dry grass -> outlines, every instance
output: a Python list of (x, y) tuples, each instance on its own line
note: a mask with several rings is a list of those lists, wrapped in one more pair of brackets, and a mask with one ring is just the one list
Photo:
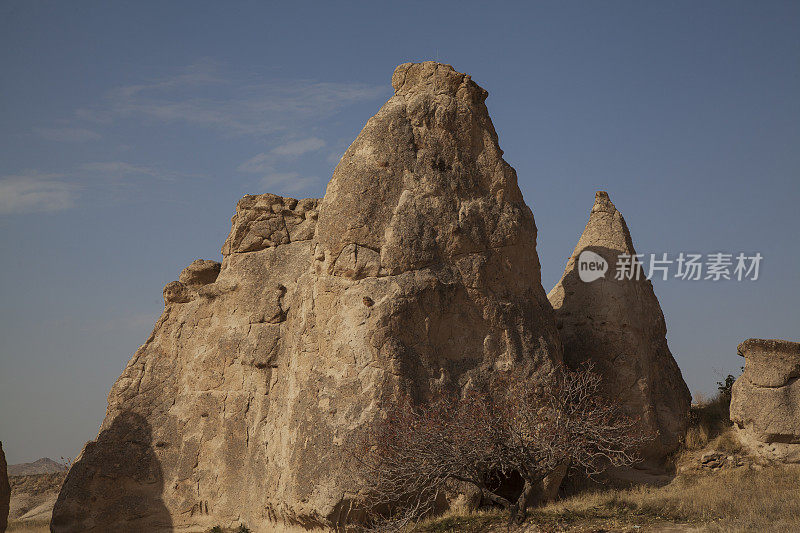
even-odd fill
[(642, 516), (673, 521), (682, 521), (706, 525), (712, 531), (800, 531), (800, 468), (776, 466), (757, 471), (744, 468), (677, 477), (671, 484), (661, 488), (639, 487), (622, 491), (610, 491), (581, 495), (549, 505), (537, 511), (540, 516)]
[(685, 447), (689, 450), (696, 450), (704, 448), (716, 437), (727, 430), (732, 425), (729, 418), (730, 396), (726, 394), (720, 394), (715, 397), (707, 400), (698, 395), (700, 399), (691, 407), (690, 416), (690, 426), (687, 431), (685, 439)]
[[(673, 457), (675, 464), (695, 465), (664, 487), (640, 486), (623, 490), (606, 489), (579, 494), (547, 505), (532, 511), (527, 525), (530, 530), (547, 531), (690, 531), (731, 532), (800, 531), (800, 466), (771, 466), (757, 470), (748, 467), (728, 468), (712, 471), (697, 468), (699, 455), (704, 451), (713, 450), (741, 456), (743, 451), (729, 420), (729, 396), (721, 394), (711, 400), (701, 400), (692, 406), (691, 421), (683, 450)], [(505, 531), (505, 518), (496, 511), (464, 515), (450, 515), (427, 521), (418, 527), (418, 531), (434, 533), (454, 532)]]
[(23, 522), (10, 521), (6, 531), (10, 533), (49, 533), (49, 521), (35, 522)]
[(491, 531), (505, 523), (507, 520), (507, 514), (495, 509), (469, 513), (449, 512), (439, 516), (422, 521), (413, 531), (417, 532), (432, 533), (448, 533), (452, 532), (465, 533), (480, 533)]
[[(682, 525), (686, 531), (737, 532), (800, 531), (800, 467), (775, 466), (756, 471), (746, 468), (680, 476), (668, 485), (660, 488), (642, 486), (625, 490), (608, 490), (582, 494), (553, 503), (532, 511), (528, 525), (536, 524), (541, 531), (562, 531), (594, 529), (598, 527), (612, 531), (627, 531), (634, 527), (642, 531), (659, 530), (666, 525)], [(495, 531), (504, 529), (505, 518), (495, 511), (465, 515), (451, 515), (431, 520), (419, 526), (417, 531), (429, 533)]]

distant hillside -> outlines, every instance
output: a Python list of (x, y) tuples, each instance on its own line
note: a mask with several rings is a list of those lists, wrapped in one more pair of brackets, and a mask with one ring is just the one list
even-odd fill
[(42, 458), (30, 463), (24, 463), (12, 465), (8, 465), (7, 470), (9, 476), (17, 476), (43, 474), (52, 473), (63, 472), (67, 470), (66, 466), (49, 458)]

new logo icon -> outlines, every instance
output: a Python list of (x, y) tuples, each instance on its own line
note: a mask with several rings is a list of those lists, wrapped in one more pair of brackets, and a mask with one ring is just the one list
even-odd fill
[(608, 269), (608, 263), (603, 257), (596, 253), (589, 250), (583, 250), (578, 257), (578, 273), (582, 282), (591, 282), (604, 276)]

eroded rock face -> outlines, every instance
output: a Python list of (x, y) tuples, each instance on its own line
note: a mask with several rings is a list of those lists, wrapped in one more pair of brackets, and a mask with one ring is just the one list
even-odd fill
[[(564, 359), (569, 366), (576, 367), (587, 361), (592, 363), (603, 379), (603, 390), (630, 416), (640, 418), (643, 429), (658, 434), (657, 438), (641, 450), (644, 460), (656, 464), (681, 443), (688, 421), (690, 395), (680, 371), (667, 346), (665, 321), (651, 284), (641, 272), (640, 279), (616, 279), (616, 265), (620, 254), (636, 254), (628, 228), (622, 216), (605, 192), (598, 192), (587, 224), (560, 280), (548, 295), (556, 314), (557, 323), (564, 345)], [(582, 281), (578, 268), (584, 268), (584, 273), (600, 271), (590, 265), (596, 258), (593, 254), (599, 255), (607, 264), (606, 273), (593, 281)], [(582, 266), (579, 260), (582, 252), (586, 252)]]
[(745, 358), (744, 372), (733, 385), (730, 415), (741, 441), (752, 451), (768, 459), (790, 463), (800, 463), (800, 365), (800, 343), (782, 340), (749, 339), (738, 346), (738, 354)]
[(7, 464), (2, 446), (2, 442), (0, 442), (0, 533), (4, 532), (6, 529), (9, 512), (10, 494), (11, 490), (7, 473)]
[[(218, 524), (235, 526), (238, 516), (252, 524), (265, 508), (267, 452), (280, 444), (265, 440), (268, 411), (288, 408), (278, 399), (273, 400), (269, 390), (275, 381), (288, 310), (292, 307), (298, 277), (311, 266), (311, 237), (281, 243), (258, 241), (260, 250), (234, 252), (241, 242), (235, 238), (249, 234), (235, 221), (250, 215), (256, 205), (273, 205), (276, 196), (244, 198), (238, 205), (231, 235), (225, 245), (223, 263), (195, 262), (182, 272), (180, 281), (171, 282), (164, 289), (165, 308), (149, 339), (139, 348), (109, 394), (109, 407), (97, 440), (88, 444), (68, 475), (53, 514), (53, 531), (167, 531), (174, 527), (208, 528)], [(253, 217), (257, 224), (276, 213)], [(280, 199), (288, 204), (296, 200)]]
[(351, 442), (402, 393), (422, 401), (437, 389), (463, 390), (497, 370), (517, 365), (543, 375), (562, 359), (561, 347), (549, 303), (541, 286), (534, 217), (520, 195), (514, 170), (504, 161), (484, 102), (487, 92), (446, 64), (402, 64), (393, 75), (395, 95), (372, 117), (339, 163), (323, 200), (297, 200), (271, 195), (247, 196), (239, 202), (217, 276), (214, 264), (195, 262), (164, 289), (165, 309), (148, 341), (137, 351), (110, 393), (108, 412), (97, 441), (88, 444), (69, 474), (54, 511), (52, 531), (117, 531), (200, 530), (219, 524), (227, 528), (243, 522), (254, 531), (337, 526), (357, 518), (349, 469)]

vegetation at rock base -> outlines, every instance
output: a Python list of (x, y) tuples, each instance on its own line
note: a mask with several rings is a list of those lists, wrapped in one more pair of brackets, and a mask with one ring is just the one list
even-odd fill
[[(407, 400), (396, 405), (384, 420), (368, 432), (354, 459), (360, 463), (356, 480), (364, 495), (361, 505), (370, 515), (370, 528), (381, 531), (399, 531), (434, 511), (440, 498), (453, 482), (470, 485), (479, 491), (483, 501), (497, 505), (508, 511), (509, 523), (522, 521), (537, 489), (551, 476), (562, 476), (568, 466), (593, 477), (611, 466), (629, 466), (638, 460), (635, 450), (651, 436), (641, 432), (637, 421), (624, 416), (599, 393), (600, 379), (589, 367), (578, 371), (559, 369), (542, 381), (532, 380), (521, 371), (505, 372), (484, 386), (477, 386), (462, 397), (442, 393), (423, 406), (417, 407)], [(524, 482), (515, 495), (502, 495), (493, 479), (507, 479), (515, 474)]]
[[(744, 466), (711, 471), (697, 468), (679, 474), (667, 484), (661, 487), (641, 485), (625, 489), (600, 488), (575, 495), (532, 509), (527, 520), (518, 530), (545, 533), (560, 531), (588, 532), (601, 530), (611, 532), (634, 531), (685, 531), (717, 533), (730, 532), (800, 531), (800, 465), (767, 465), (745, 462)], [(734, 454), (744, 453), (726, 415), (731, 396), (721, 389), (717, 396), (694, 404), (688, 435), (705, 434), (704, 442), (687, 440), (687, 446), (673, 458), (676, 464), (683, 464), (693, 461), (705, 450), (714, 450)], [(507, 531), (506, 519), (497, 509), (467, 514), (451, 513), (423, 521), (414, 531), (425, 533), (463, 532), (468, 533)]]
[(705, 447), (714, 439), (727, 431), (732, 425), (730, 417), (731, 389), (735, 378), (729, 374), (724, 381), (717, 382), (719, 393), (712, 398), (706, 399), (700, 396), (690, 409), (690, 424), (686, 434), (684, 444), (686, 449), (695, 450)]
[[(800, 468), (788, 466), (773, 466), (760, 470), (740, 469), (680, 476), (664, 487), (641, 486), (624, 490), (605, 490), (581, 494), (534, 509), (520, 531), (554, 532), (559, 531), (657, 531), (670, 525), (672, 531), (735, 532), (800, 531)], [(414, 531), (428, 533), (506, 531), (505, 518), (496, 511), (471, 514), (451, 515), (434, 518), (420, 524)]]

